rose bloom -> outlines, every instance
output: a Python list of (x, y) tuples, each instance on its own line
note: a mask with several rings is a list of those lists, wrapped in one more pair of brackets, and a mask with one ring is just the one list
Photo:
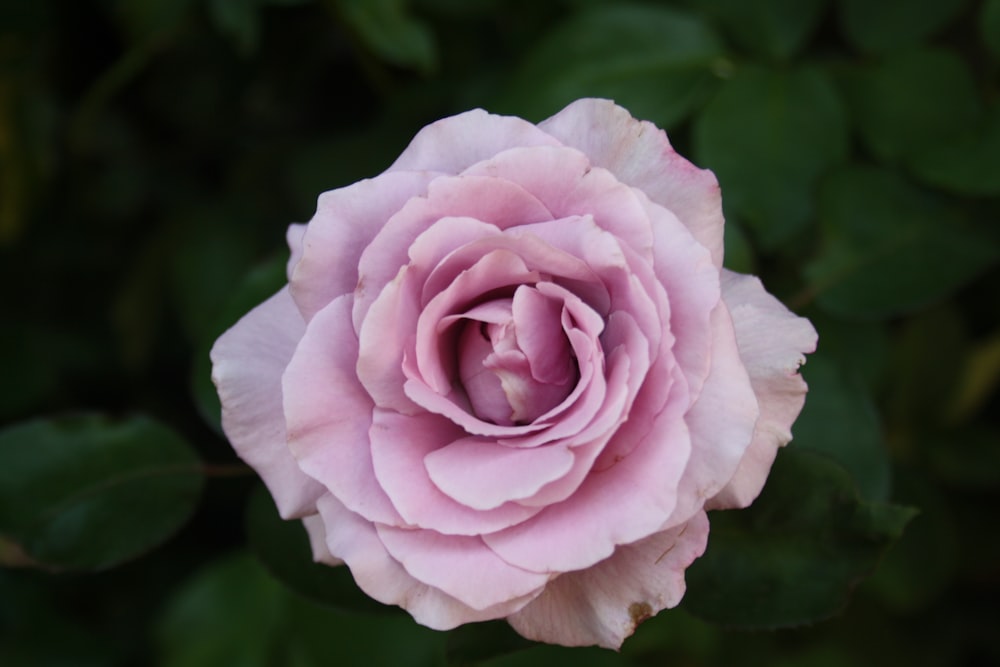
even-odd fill
[(816, 345), (816, 331), (766, 292), (756, 278), (723, 270), (723, 219), (718, 181), (674, 152), (664, 132), (606, 100), (581, 99), (539, 125), (475, 110), (425, 126), (390, 168), (374, 178), (322, 194), (311, 222), (289, 228), (288, 285), (238, 321), (211, 350), (225, 431), (238, 454), (262, 476), (284, 518), (302, 518), (317, 562), (348, 566), (360, 589), (383, 603), (402, 606), (421, 624), (443, 630), (474, 621), (504, 618), (523, 636), (544, 642), (617, 648), (644, 618), (677, 604), (685, 591), (684, 570), (705, 550), (709, 527), (706, 510), (745, 507), (758, 495), (804, 401), (807, 386), (796, 371)]

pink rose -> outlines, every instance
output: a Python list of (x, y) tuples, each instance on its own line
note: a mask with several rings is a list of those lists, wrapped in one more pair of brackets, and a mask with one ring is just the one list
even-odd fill
[(442, 630), (473, 621), (503, 618), (527, 638), (568, 645), (619, 646), (642, 619), (678, 603), (685, 590), (684, 571), (706, 549), (708, 509), (746, 507), (761, 490), (778, 448), (788, 442), (807, 389), (797, 370), (817, 342), (812, 325), (788, 311), (753, 278), (722, 269), (723, 221), (717, 179), (676, 154), (663, 131), (605, 100), (584, 99), (538, 125), (475, 110), (424, 127), (390, 168), (376, 177), (322, 195), (312, 221), (289, 228), (288, 286), (249, 313), (219, 339), (211, 352), (226, 433), (240, 456), (260, 473), (285, 518), (302, 517), (318, 561), (348, 565), (359, 587), (381, 602), (403, 606), (422, 624)]

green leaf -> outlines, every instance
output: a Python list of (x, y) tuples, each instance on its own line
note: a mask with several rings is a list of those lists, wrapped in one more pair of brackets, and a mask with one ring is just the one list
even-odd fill
[(26, 422), (0, 431), (0, 534), (17, 543), (27, 556), (45, 568), (101, 570), (122, 563), (155, 547), (172, 535), (190, 517), (196, 506), (203, 480), (198, 459), (186, 442), (169, 429), (143, 416), (117, 421), (98, 415), (78, 415)]
[(909, 162), (910, 168), (916, 177), (927, 184), (944, 189), (959, 195), (974, 196), (1000, 196), (1000, 105), (996, 105), (991, 111), (984, 122), (958, 128), (956, 133), (949, 139), (930, 146), (925, 150), (915, 154)]
[(820, 254), (804, 268), (806, 277), (819, 305), (832, 314), (864, 318), (885, 318), (912, 311), (947, 295), (971, 280), (996, 261), (999, 254), (997, 244), (989, 234), (969, 222), (961, 210), (914, 187), (892, 172), (871, 167), (853, 167), (837, 173), (826, 182), (820, 193), (820, 214), (823, 236)]
[(750, 227), (764, 249), (772, 250), (805, 227), (813, 216), (814, 191), (818, 179), (828, 170), (845, 159), (848, 149), (848, 136), (845, 115), (838, 94), (824, 73), (814, 67), (780, 71), (749, 67), (740, 70), (723, 86), (694, 124), (694, 150), (698, 163), (715, 171), (721, 183), (725, 206)]
[(757, 0), (750, 2), (743, 0), (696, 0), (695, 5), (719, 20), (734, 42), (755, 53), (782, 60), (788, 59), (800, 50), (822, 18), (829, 0)]
[(436, 43), (433, 34), (427, 25), (410, 14), (408, 0), (332, 0), (343, 19), (365, 46), (380, 58), (393, 65), (414, 69), (427, 75), (437, 67), (438, 56)]
[(934, 603), (945, 592), (955, 575), (959, 558), (959, 537), (954, 516), (950, 509), (946, 498), (939, 489), (912, 471), (903, 469), (897, 475), (895, 494), (901, 502), (920, 508), (920, 514), (908, 525), (902, 538), (888, 550), (876, 573), (867, 583), (893, 611), (912, 612)]
[(155, 629), (160, 667), (215, 667), (219, 665), (238, 665), (242, 667), (267, 667), (285, 662), (275, 660), (275, 645), (282, 639), (281, 630), (286, 598), (281, 586), (263, 572), (252, 558), (244, 554), (238, 554), (226, 558), (201, 571), (182, 586), (170, 601)]
[(668, 130), (684, 119), (707, 98), (716, 84), (715, 69), (724, 65), (722, 43), (709, 27), (697, 16), (664, 7), (622, 4), (583, 10), (547, 33), (542, 40), (522, 61), (509, 88), (498, 106), (507, 111), (536, 120), (546, 118), (576, 99), (587, 97), (609, 97), (629, 109), (634, 116), (649, 120)]
[(447, 664), (456, 666), (475, 665), (485, 660), (521, 651), (536, 645), (536, 643), (526, 639), (513, 630), (507, 622), (500, 620), (488, 622), (468, 624), (457, 628), (448, 633), (447, 650)]
[(445, 635), (420, 626), (404, 615), (384, 616), (348, 615), (320, 607), (292, 594), (268, 575), (255, 559), (242, 552), (210, 564), (182, 586), (168, 604), (156, 627), (159, 667), (214, 667), (220, 665), (238, 665), (242, 667), (268, 667), (275, 665), (298, 667), (333, 665), (340, 667), (361, 667), (406, 665), (423, 666), (440, 665)]
[(996, 59), (1000, 60), (1000, 0), (988, 0), (983, 4), (981, 18), (979, 24), (984, 44)]
[(827, 457), (791, 446), (779, 453), (763, 493), (750, 508), (736, 512), (716, 512), (710, 515), (712, 526), (708, 549), (687, 571), (687, 592), (681, 606), (705, 620), (733, 627), (759, 629), (795, 626), (815, 622), (833, 614), (846, 605), (852, 588), (874, 569), (883, 551), (898, 538), (916, 511), (902, 506), (861, 502), (847, 472)]
[(844, 79), (845, 91), (863, 139), (874, 154), (882, 160), (906, 162), (959, 136), (969, 127), (979, 127), (983, 117), (983, 111), (969, 67), (954, 52), (928, 49), (893, 54), (877, 64), (848, 73)]
[(725, 224), (724, 249), (724, 264), (726, 268), (742, 273), (757, 274), (757, 265), (755, 253), (745, 231), (735, 221), (728, 219)]
[(795, 448), (818, 452), (830, 457), (845, 468), (865, 499), (882, 501), (888, 498), (890, 485), (889, 462), (874, 402), (860, 379), (846, 372), (843, 365), (829, 358), (822, 351), (810, 356), (803, 373), (809, 385), (809, 393), (803, 410), (793, 427)]
[(307, 534), (301, 522), (297, 520), (287, 521), (281, 519), (273, 501), (264, 486), (260, 485), (256, 488), (249, 501), (246, 517), (246, 529), (250, 547), (268, 571), (278, 580), (294, 591), (308, 599), (337, 609), (354, 612), (397, 612), (398, 608), (385, 606), (368, 597), (355, 584), (347, 566), (335, 567), (314, 562)]
[(261, 0), (208, 0), (209, 14), (216, 28), (231, 41), (239, 54), (246, 56), (256, 50), (260, 35), (260, 10)]
[(917, 45), (926, 37), (940, 30), (959, 15), (966, 4), (967, 0), (856, 0), (839, 0), (839, 17), (842, 28), (849, 41), (861, 50), (881, 53)]

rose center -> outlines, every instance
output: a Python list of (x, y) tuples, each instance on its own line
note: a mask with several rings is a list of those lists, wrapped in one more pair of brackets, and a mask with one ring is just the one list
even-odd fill
[(458, 365), (459, 377), (472, 409), (479, 418), (501, 425), (514, 425), (530, 423), (556, 406), (568, 396), (578, 380), (577, 365), (561, 323), (562, 304), (541, 295), (532, 287), (520, 286), (511, 299), (502, 299), (482, 304), (466, 314), (466, 320), (458, 339)]

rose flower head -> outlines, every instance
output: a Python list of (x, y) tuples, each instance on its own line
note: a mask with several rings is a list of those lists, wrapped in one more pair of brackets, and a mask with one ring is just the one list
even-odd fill
[(768, 294), (756, 278), (722, 269), (724, 223), (717, 180), (673, 151), (665, 133), (608, 100), (583, 98), (538, 125), (477, 110), (440, 120), (422, 129), (390, 168), (373, 178), (322, 194), (311, 222), (289, 227), (288, 284), (219, 337), (211, 353), (225, 432), (238, 454), (262, 476), (284, 518), (303, 520), (317, 561), (348, 567), (360, 589), (383, 603), (404, 607), (420, 624), (439, 629), (503, 617), (523, 636), (544, 642), (617, 648), (643, 618), (677, 604), (685, 591), (685, 569), (704, 551), (710, 527), (705, 510), (746, 507), (761, 492), (778, 448), (788, 442), (807, 389), (797, 370), (817, 344), (815, 329)]

